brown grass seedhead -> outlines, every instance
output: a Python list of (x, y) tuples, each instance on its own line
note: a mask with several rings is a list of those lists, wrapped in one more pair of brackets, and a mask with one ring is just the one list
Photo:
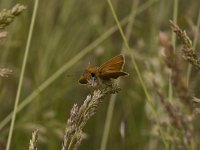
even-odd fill
[(193, 65), (195, 68), (200, 69), (200, 56), (195, 53), (193, 47), (192, 48), (192, 43), (190, 39), (186, 33), (186, 32), (181, 29), (178, 25), (171, 21), (170, 22), (172, 30), (176, 33), (177, 37), (182, 41), (183, 45), (182, 52), (183, 58)]
[(119, 92), (120, 88), (119, 87), (115, 85), (115, 86), (108, 87), (104, 89), (98, 90), (100, 89), (95, 89), (91, 94), (87, 96), (83, 104), (82, 104), (79, 108), (77, 104), (74, 104), (73, 108), (71, 110), (70, 116), (67, 122), (67, 127), (65, 130), (64, 138), (62, 146), (62, 150), (71, 149), (69, 148), (77, 149), (79, 146), (82, 140), (86, 137), (83, 131), (83, 129), (86, 124), (91, 117), (95, 114), (97, 110), (99, 105), (102, 101), (106, 95), (114, 94), (118, 92)]
[(6, 38), (8, 33), (5, 31), (1, 32), (0, 33), (0, 43), (1, 41), (2, 40)]
[(180, 39), (184, 45), (184, 46), (188, 48), (192, 48), (192, 42), (189, 37), (188, 37), (186, 32), (182, 30), (179, 26), (172, 21), (170, 19), (170, 24), (172, 29), (176, 34), (179, 39), (180, 37)]
[(161, 32), (159, 35), (160, 42), (165, 49), (165, 54), (164, 59), (166, 64), (171, 70), (172, 73), (171, 76), (172, 85), (174, 86), (180, 99), (181, 100), (187, 105), (185, 105), (191, 112), (192, 108), (192, 97), (187, 86), (185, 79), (182, 75), (181, 72), (180, 62), (179, 58), (176, 54), (172, 45), (169, 40), (169, 39), (166, 34)]
[(13, 22), (15, 17), (21, 14), (21, 12), (25, 10), (26, 8), (26, 6), (20, 4), (16, 4), (13, 8), (9, 10), (5, 9), (3, 9), (0, 13), (0, 29), (3, 29), (7, 26), (12, 22)]
[(193, 98), (194, 106), (194, 113), (199, 115), (200, 113), (200, 99), (195, 97)]
[(169, 140), (173, 143), (177, 143), (175, 144), (181, 148), (179, 149), (190, 149), (188, 148), (192, 146), (193, 139), (194, 141), (194, 136), (190, 136), (194, 134), (194, 131), (192, 126), (192, 122), (194, 119), (192, 114), (188, 114), (181, 110), (177, 109), (177, 103), (174, 103), (167, 100), (166, 99), (163, 95), (163, 94), (157, 84), (154, 81), (154, 87), (156, 94), (161, 102), (161, 103), (165, 109), (165, 113), (166, 111), (171, 122), (164, 122), (163, 127), (166, 125), (172, 129), (168, 136), (170, 137)]
[(8, 77), (12, 72), (12, 70), (7, 68), (0, 68), (0, 77)]
[(29, 150), (37, 150), (37, 146), (38, 134), (38, 130), (36, 130), (32, 133), (32, 137), (29, 144)]
[[(195, 149), (196, 145), (195, 144), (195, 140), (196, 136), (193, 123), (194, 123), (194, 112), (198, 113), (198, 109), (194, 109), (194, 102), (199, 100), (194, 100), (187, 85), (186, 80), (181, 71), (182, 69), (181, 65), (181, 61), (178, 54), (175, 50), (168, 37), (165, 33), (161, 32), (159, 35), (159, 39), (161, 44), (164, 48), (165, 55), (164, 57), (164, 61), (171, 71), (171, 81), (175, 91), (173, 95), (173, 100), (169, 101), (164, 97), (162, 92), (161, 92), (156, 84), (154, 84), (154, 89), (156, 89), (156, 93), (158, 96), (167, 113), (170, 120), (171, 120), (169, 126), (173, 129), (169, 135), (171, 142), (176, 144), (180, 149)], [(183, 44), (182, 53), (183, 58), (190, 62), (196, 67), (198, 68), (200, 63), (199, 58), (194, 52), (192, 48), (192, 43), (185, 31), (182, 31), (174, 22), (170, 21), (172, 29), (181, 40)], [(175, 102), (176, 98), (175, 97), (177, 94), (179, 101)], [(174, 139), (175, 136), (178, 139)]]

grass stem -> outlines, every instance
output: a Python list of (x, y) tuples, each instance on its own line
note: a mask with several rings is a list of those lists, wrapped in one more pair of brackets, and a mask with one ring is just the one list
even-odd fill
[[(105, 150), (107, 145), (108, 138), (111, 124), (111, 120), (112, 120), (114, 108), (116, 100), (116, 95), (112, 95), (109, 101), (109, 105), (108, 108), (105, 122), (104, 129), (101, 142), (101, 146), (100, 150)], [(132, 29), (136, 14), (137, 14), (138, 6), (139, 1), (138, 0), (134, 0), (132, 7), (130, 17), (129, 15), (129, 20), (126, 30), (126, 35), (127, 41), (129, 41)], [(120, 53), (123, 53), (123, 50), (125, 46), (124, 47), (124, 43), (122, 47), (122, 52)], [(120, 82), (120, 79), (118, 79), (118, 82)]]
[(9, 150), (10, 148), (12, 138), (14, 127), (16, 117), (18, 106), (20, 96), (22, 87), (23, 80), (24, 78), (24, 74), (27, 62), (28, 55), (29, 53), (31, 40), (34, 26), (35, 22), (36, 14), (38, 7), (39, 0), (35, 0), (34, 8), (32, 17), (30, 27), (27, 41), (26, 45), (25, 52), (23, 60), (22, 67), (21, 71), (20, 76), (18, 87), (15, 101), (14, 108), (13, 112), (12, 117), (9, 133), (6, 147), (6, 150)]
[(159, 118), (156, 112), (151, 99), (146, 86), (143, 79), (138, 66), (134, 56), (132, 54), (128, 43), (126, 38), (119, 21), (115, 11), (111, 2), (111, 0), (107, 0), (107, 1), (109, 5), (113, 16), (115, 20), (117, 25), (118, 25), (119, 30), (123, 40), (126, 48), (131, 58), (131, 60), (135, 69), (137, 75), (139, 79), (141, 85), (144, 91), (145, 95), (147, 99), (147, 103), (149, 104), (150, 108), (150, 109), (156, 120), (161, 136), (166, 149), (168, 149), (168, 147), (169, 147), (165, 137), (163, 131), (161, 127)]

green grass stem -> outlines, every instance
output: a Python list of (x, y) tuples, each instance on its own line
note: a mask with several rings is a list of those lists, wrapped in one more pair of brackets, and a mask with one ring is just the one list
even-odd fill
[[(104, 129), (102, 137), (100, 150), (105, 150), (107, 146), (108, 139), (111, 123), (111, 122), (113, 115), (114, 108), (116, 100), (116, 95), (111, 95), (111, 97), (109, 101), (109, 105), (108, 108), (105, 122)], [(137, 14), (138, 6), (139, 1), (138, 0), (134, 0), (131, 11), (131, 16), (130, 14), (128, 25), (127, 23), (126, 34), (127, 41), (129, 41), (132, 30), (132, 29), (136, 14)], [(124, 45), (124, 43), (122, 47), (122, 52), (120, 53), (123, 53)], [(120, 78), (118, 81), (119, 84), (120, 80)]]
[(33, 14), (31, 20), (30, 28), (29, 30), (28, 37), (26, 45), (25, 52), (22, 65), (22, 69), (21, 70), (19, 82), (16, 96), (15, 101), (14, 108), (12, 116), (10, 128), (7, 142), (6, 149), (7, 150), (11, 149), (10, 148), (12, 138), (13, 134), (14, 126), (17, 112), (18, 106), (19, 101), (22, 87), (22, 85), (24, 77), (25, 70), (27, 62), (28, 55), (29, 53), (30, 47), (32, 36), (34, 26), (35, 22), (36, 15), (38, 7), (39, 0), (35, 0)]
[[(178, 13), (178, 6), (179, 0), (174, 0), (173, 7), (173, 20), (176, 24), (177, 21)], [(169, 78), (169, 88), (168, 93), (169, 101), (172, 101), (173, 97), (173, 90), (171, 78), (172, 73), (170, 71)], [(175, 51), (176, 45), (176, 36), (174, 32), (172, 32), (172, 44), (174, 48)]]
[(128, 52), (131, 57), (131, 60), (135, 69), (137, 75), (139, 79), (141, 85), (144, 91), (145, 95), (147, 99), (147, 103), (149, 104), (150, 108), (151, 111), (155, 118), (161, 135), (163, 143), (164, 143), (166, 149), (168, 149), (168, 147), (169, 147), (167, 142), (160, 124), (160, 120), (156, 112), (151, 99), (146, 86), (144, 82), (141, 74), (135, 59), (131, 52), (129, 45), (126, 38), (119, 21), (112, 4), (110, 0), (107, 0), (111, 10), (114, 18), (117, 24), (121, 35)]

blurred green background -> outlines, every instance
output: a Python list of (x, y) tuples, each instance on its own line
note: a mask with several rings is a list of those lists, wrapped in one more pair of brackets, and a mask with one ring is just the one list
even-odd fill
[[(89, 62), (94, 65), (99, 65), (116, 55), (123, 52), (126, 60), (124, 70), (130, 73), (130, 76), (121, 79), (120, 84), (122, 91), (117, 94), (116, 102), (114, 108), (108, 140), (107, 149), (134, 149), (138, 150), (149, 149), (163, 149), (163, 143), (156, 135), (154, 129), (155, 124), (152, 121), (152, 117), (147, 106), (145, 96), (127, 52), (123, 46), (123, 41), (118, 30), (113, 32), (109, 35), (104, 35), (104, 33), (110, 32), (110, 28), (116, 25), (107, 1), (87, 0), (41, 0), (39, 4), (28, 58), (22, 90), (20, 98), (20, 103), (32, 94), (43, 83), (64, 65), (70, 62), (72, 64), (66, 69), (49, 85), (35, 97), (17, 115), (11, 147), (11, 149), (18, 150), (28, 149), (29, 140), (34, 129), (39, 129), (39, 137), (38, 148), (51, 150), (60, 149), (62, 142), (64, 130), (73, 104), (76, 103), (80, 106), (89, 92), (86, 86), (82, 86), (78, 82), (79, 77)], [(166, 96), (168, 92), (168, 81), (167, 68), (161, 59), (161, 54), (162, 49), (158, 41), (158, 33), (165, 30), (170, 36), (171, 32), (169, 21), (173, 16), (174, 0), (140, 0), (136, 6), (137, 0), (113, 0), (113, 5), (119, 19), (122, 20), (128, 16), (134, 11), (137, 12), (131, 30), (129, 43), (132, 52), (135, 56), (140, 69), (149, 91), (153, 95), (153, 90), (149, 83), (152, 75), (158, 79), (163, 89)], [(34, 5), (34, 1), (18, 0), (0, 0), (0, 10), (12, 8), (15, 4), (20, 3), (26, 5), (27, 9), (10, 25), (6, 29), (8, 36), (5, 40), (0, 42), (0, 67), (6, 67), (12, 69), (13, 73), (7, 78), (0, 78), (0, 122), (2, 122), (13, 109), (27, 38)], [(84, 130), (87, 135), (86, 139), (82, 141), (80, 149), (99, 149), (101, 144), (107, 110), (110, 98), (107, 96), (99, 107), (97, 112), (87, 124)], [(196, 24), (200, 7), (200, 1), (196, 0), (180, 0), (177, 7), (178, 11), (177, 23), (189, 34), (192, 40), (194, 36), (194, 28)], [(196, 97), (200, 96), (198, 87), (199, 83), (199, 72), (193, 71), (191, 83), (191, 91)], [(10, 122), (0, 129), (0, 143), (6, 144)], [(106, 38), (102, 41), (94, 43), (93, 42), (102, 36)], [(123, 30), (126, 31), (128, 20), (123, 25)], [(120, 129), (124, 131), (124, 137), (121, 136)], [(87, 53), (84, 50), (90, 46)], [(197, 48), (200, 46), (198, 41)], [(163, 115), (158, 113), (161, 118)], [(81, 57), (76, 59), (77, 55)]]

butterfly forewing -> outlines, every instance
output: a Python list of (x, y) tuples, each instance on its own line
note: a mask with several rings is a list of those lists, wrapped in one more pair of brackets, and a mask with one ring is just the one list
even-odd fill
[(105, 73), (117, 71), (121, 71), (123, 67), (124, 63), (124, 56), (122, 55), (118, 55), (114, 57), (109, 60), (103, 64), (99, 67), (99, 72), (103, 73), (101, 74)]

